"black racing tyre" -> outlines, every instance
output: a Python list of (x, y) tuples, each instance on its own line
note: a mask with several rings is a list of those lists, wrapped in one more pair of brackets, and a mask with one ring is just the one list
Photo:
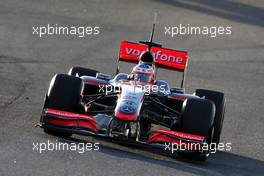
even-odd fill
[(182, 125), (181, 127), (183, 132), (209, 137), (210, 135), (210, 129), (212, 129), (215, 112), (215, 106), (212, 101), (203, 99), (190, 98), (190, 99), (185, 100), (183, 104), (182, 121)]
[(76, 77), (64, 74), (56, 74), (52, 79), (50, 83), (50, 86), (47, 94), (48, 102), (46, 106), (48, 107), (46, 108), (51, 108), (60, 110), (65, 111), (80, 113), (80, 107), (83, 89), (84, 85), (81, 79)]
[[(82, 113), (84, 112), (84, 108), (81, 103), (82, 94), (84, 85), (81, 79), (77, 77), (72, 76), (65, 74), (56, 74), (52, 79), (50, 83), (49, 89), (46, 97), (45, 104), (44, 108), (50, 108), (65, 111), (78, 113)], [(52, 134), (56, 134), (60, 136), (69, 136), (72, 134), (66, 133), (62, 133), (49, 128), (44, 126), (44, 131), (47, 133)]]
[(91, 76), (95, 77), (98, 72), (99, 74), (99, 71), (91, 69), (80, 67), (73, 67), (69, 70), (68, 74), (74, 76), (76, 76), (77, 73), (79, 77), (84, 76)]
[[(191, 98), (184, 101), (183, 105), (182, 118), (182, 122), (181, 127), (182, 131), (188, 133), (197, 135), (204, 136), (206, 137), (206, 141), (209, 145), (211, 143), (213, 132), (213, 124), (215, 113), (215, 106), (213, 102), (209, 100), (195, 98)], [(193, 154), (193, 156), (197, 156), (201, 160), (206, 160), (207, 156), (208, 156), (210, 151), (203, 151), (203, 153), (198, 154), (200, 155)], [(186, 153), (184, 153), (180, 155), (184, 155)]]
[(225, 113), (225, 98), (224, 93), (215, 91), (201, 89), (197, 89), (195, 93), (197, 96), (201, 97), (205, 97), (205, 99), (208, 99), (214, 102), (216, 109), (214, 121), (214, 134), (213, 139), (212, 141), (217, 144), (221, 141), (220, 140), (222, 129)]

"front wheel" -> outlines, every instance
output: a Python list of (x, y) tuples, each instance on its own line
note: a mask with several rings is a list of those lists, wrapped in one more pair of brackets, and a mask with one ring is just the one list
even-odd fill
[(195, 93), (196, 95), (200, 97), (204, 97), (204, 98), (212, 101), (213, 102), (214, 102), (216, 109), (214, 121), (214, 131), (213, 142), (217, 144), (221, 141), (220, 140), (222, 129), (225, 113), (225, 98), (224, 93), (215, 91), (201, 89), (197, 89)]
[[(204, 136), (208, 145), (212, 142), (213, 131), (214, 132), (213, 124), (215, 113), (215, 106), (213, 102), (212, 101), (198, 98), (191, 98), (186, 100), (185, 100), (183, 104), (182, 117), (182, 123), (181, 127), (182, 131), (188, 133), (196, 135)], [(209, 156), (210, 150), (206, 151), (203, 151), (198, 155), (201, 160), (205, 160)]]

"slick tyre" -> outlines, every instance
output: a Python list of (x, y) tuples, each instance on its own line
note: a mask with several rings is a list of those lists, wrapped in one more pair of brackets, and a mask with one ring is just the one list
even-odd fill
[(213, 101), (215, 105), (216, 109), (214, 121), (214, 135), (212, 141), (217, 144), (221, 141), (220, 140), (222, 129), (225, 113), (225, 109), (226, 103), (224, 93), (215, 91), (201, 89), (197, 89), (195, 93), (196, 95), (200, 97), (204, 97), (206, 99)]
[[(197, 135), (204, 136), (206, 137), (206, 141), (209, 145), (211, 143), (213, 134), (213, 124), (215, 113), (215, 106), (213, 102), (209, 100), (195, 98), (191, 98), (186, 100), (185, 100), (183, 104), (182, 117), (182, 126), (181, 124), (182, 131), (188, 133)], [(198, 157), (199, 160), (206, 160), (208, 155), (210, 151), (205, 151), (202, 153), (192, 155), (195, 157)]]

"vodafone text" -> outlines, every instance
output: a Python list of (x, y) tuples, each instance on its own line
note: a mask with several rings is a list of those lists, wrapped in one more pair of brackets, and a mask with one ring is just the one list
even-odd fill
[[(184, 63), (183, 62), (183, 58), (179, 57), (177, 57), (169, 55), (162, 53), (163, 52), (159, 50), (155, 53), (156, 52), (152, 52), (153, 55), (155, 60), (160, 59), (162, 61), (172, 62), (180, 64)], [(138, 49), (125, 48), (126, 54), (129, 55), (139, 56), (144, 52), (146, 51), (141, 51)]]

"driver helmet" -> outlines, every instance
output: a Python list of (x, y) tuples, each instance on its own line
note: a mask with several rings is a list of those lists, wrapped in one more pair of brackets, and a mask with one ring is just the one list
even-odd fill
[(141, 63), (137, 65), (133, 68), (131, 75), (131, 79), (137, 81), (144, 82), (148, 82), (148, 83), (153, 81), (154, 79), (154, 71), (153, 67), (149, 64), (145, 63)]

